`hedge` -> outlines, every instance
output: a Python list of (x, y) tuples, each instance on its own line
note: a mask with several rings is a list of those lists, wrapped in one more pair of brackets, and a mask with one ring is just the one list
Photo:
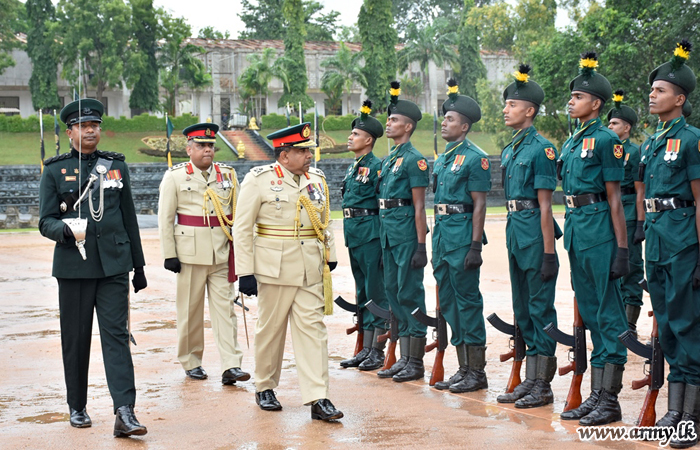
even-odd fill
[[(163, 117), (157, 117), (145, 113), (130, 119), (123, 116), (118, 119), (110, 116), (103, 116), (102, 129), (117, 132), (138, 132), (165, 131), (165, 121)], [(24, 118), (18, 115), (8, 116), (0, 114), (0, 132), (39, 132), (39, 117), (34, 115)], [(189, 114), (183, 114), (182, 116), (171, 118), (175, 130), (181, 130), (188, 126), (198, 122), (198, 118)], [(45, 132), (52, 132), (54, 128), (54, 117), (51, 115), (43, 115), (43, 127)], [(65, 130), (65, 126), (59, 119), (59, 125), (61, 130)]]

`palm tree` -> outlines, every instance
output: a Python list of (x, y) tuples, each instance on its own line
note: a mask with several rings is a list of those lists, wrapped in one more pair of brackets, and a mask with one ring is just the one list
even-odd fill
[(248, 56), (247, 60), (250, 64), (242, 73), (239, 79), (239, 88), (241, 92), (241, 96), (245, 98), (257, 96), (254, 100), (254, 114), (259, 120), (262, 107), (263, 96), (267, 96), (269, 92), (269, 85), (273, 78), (279, 79), (285, 86), (289, 85), (286, 67), (287, 60), (284, 56), (277, 58), (274, 49), (270, 48), (265, 48), (261, 54), (256, 53)]
[(345, 44), (341, 42), (337, 53), (333, 56), (323, 61), (321, 65), (325, 70), (321, 80), (322, 90), (328, 95), (329, 92), (337, 92), (339, 89), (348, 96), (345, 105), (345, 115), (350, 113), (351, 90), (355, 82), (365, 88), (367, 87), (367, 81), (363, 72), (360, 63), (362, 56), (359, 52), (352, 52)]
[[(444, 18), (440, 18), (423, 28), (418, 28), (415, 24), (411, 24), (407, 32), (407, 41), (405, 47), (398, 52), (398, 62), (399, 70), (405, 71), (412, 62), (418, 62), (420, 68), (424, 86), (429, 86), (429, 64), (432, 60), (438, 68), (443, 67), (445, 63), (449, 63), (455, 69), (458, 63), (458, 56), (456, 51), (457, 35), (454, 31), (447, 31), (448, 22)], [(425, 89), (426, 107), (430, 111), (430, 89)]]

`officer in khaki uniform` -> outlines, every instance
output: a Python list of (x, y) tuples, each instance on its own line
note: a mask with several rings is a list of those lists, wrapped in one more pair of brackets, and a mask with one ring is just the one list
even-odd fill
[(697, 347), (700, 340), (700, 266), (698, 214), (700, 203), (700, 130), (686, 123), (682, 110), (688, 96), (696, 87), (696, 76), (685, 63), (690, 55), (691, 44), (683, 39), (677, 46), (671, 60), (654, 69), (649, 76), (651, 87), (649, 98), (650, 113), (660, 116), (656, 133), (642, 144), (642, 175), (645, 185), (646, 236), (645, 257), (649, 289), (653, 309), (658, 325), (660, 343), (669, 368), (668, 412), (655, 426), (675, 427), (681, 422), (691, 422), (696, 436), (679, 436), (670, 442), (671, 448), (688, 448), (697, 444), (700, 431), (700, 352)]
[(329, 400), (327, 333), (323, 319), (324, 309), (332, 306), (329, 293), (330, 272), (337, 264), (332, 231), (328, 228), (330, 217), (328, 190), (323, 172), (310, 166), (312, 156), (308, 148), (311, 124), (303, 123), (268, 135), (275, 149), (276, 163), (253, 168), (246, 176), (242, 184), (240, 197), (246, 201), (239, 204), (234, 230), (236, 254), (236, 272), (240, 276), (239, 287), (241, 292), (248, 295), (258, 295), (258, 319), (255, 331), (255, 359), (256, 401), (261, 409), (273, 411), (283, 409), (272, 390), (279, 385), (288, 321), (290, 326), (303, 403), (312, 405), (311, 418), (328, 421), (340, 419), (343, 415)]
[(208, 377), (202, 366), (204, 343), (204, 305), (205, 287), (208, 294), (212, 327), (216, 344), (220, 354), (223, 384), (229, 385), (250, 379), (250, 375), (240, 369), (242, 356), (237, 340), (237, 320), (233, 300), (235, 275), (233, 263), (231, 227), (233, 223), (239, 189), (235, 170), (227, 165), (213, 163), (217, 124), (201, 123), (183, 129), (183, 133), (187, 138), (187, 151), (191, 161), (177, 165), (166, 172), (160, 186), (159, 209), (159, 228), (162, 254), (165, 268), (177, 274), (177, 301), (178, 359), (190, 378), (202, 380)]

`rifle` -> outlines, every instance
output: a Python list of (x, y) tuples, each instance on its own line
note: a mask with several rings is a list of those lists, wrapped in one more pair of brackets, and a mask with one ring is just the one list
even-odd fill
[(396, 346), (399, 338), (398, 333), (398, 321), (391, 310), (388, 310), (380, 307), (370, 300), (364, 306), (373, 314), (383, 319), (388, 322), (389, 331), (386, 333), (377, 337), (377, 342), (385, 342), (388, 338), (389, 342), (382, 370), (387, 370), (396, 363)]
[(569, 347), (570, 363), (566, 366), (560, 367), (558, 372), (561, 377), (572, 371), (574, 372), (570, 388), (563, 411), (568, 411), (579, 407), (582, 401), (581, 392), (581, 387), (583, 376), (587, 368), (587, 355), (585, 331), (585, 326), (579, 311), (576, 297), (574, 297), (574, 314), (573, 335), (569, 335), (560, 331), (552, 322), (544, 327), (544, 331), (557, 342)]
[(352, 304), (346, 301), (342, 296), (338, 296), (335, 300), (335, 303), (342, 309), (353, 313), (354, 317), (354, 326), (346, 329), (346, 334), (349, 335), (356, 331), (357, 333), (356, 343), (353, 356), (357, 355), (363, 348), (363, 338), (364, 334), (362, 309), (356, 304)]
[(520, 328), (514, 318), (514, 325), (508, 324), (498, 317), (495, 312), (487, 317), (487, 321), (499, 331), (510, 336), (509, 341), (510, 352), (500, 355), (500, 362), (506, 362), (513, 357), (513, 363), (510, 376), (506, 388), (506, 393), (512, 393), (515, 387), (522, 383), (520, 375), (521, 371), (522, 363), (526, 355), (526, 348), (524, 339)]
[(436, 317), (431, 317), (424, 313), (418, 307), (411, 313), (414, 318), (425, 325), (434, 328), (434, 342), (425, 346), (425, 352), (427, 353), (437, 348), (435, 360), (432, 370), (429, 385), (434, 386), (436, 382), (440, 382), (444, 380), (444, 367), (443, 362), (445, 350), (447, 346), (447, 324), (445, 319), (441, 312), (439, 302), (438, 289), (436, 285)]

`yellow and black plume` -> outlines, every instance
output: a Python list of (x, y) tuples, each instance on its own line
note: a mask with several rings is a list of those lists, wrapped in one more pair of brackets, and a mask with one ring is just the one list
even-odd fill
[(592, 75), (595, 71), (598, 66), (598, 58), (596, 52), (586, 52), (581, 55), (579, 63), (579, 74), (584, 75)]
[(520, 87), (528, 82), (530, 77), (529, 73), (532, 69), (530, 65), (524, 64), (520, 64), (518, 71), (514, 72), (514, 76), (516, 81), (516, 86)]
[(620, 109), (622, 102), (624, 99), (624, 94), (625, 94), (624, 90), (620, 89), (615, 91), (612, 97), (613, 102), (616, 109)]
[(364, 101), (360, 110), (361, 113), (360, 118), (363, 121), (367, 120), (368, 116), (370, 115), (372, 111), (371, 106), (372, 108), (372, 104), (371, 100), (368, 99)]
[(391, 88), (390, 89), (389, 94), (390, 92), (390, 101), (392, 104), (396, 104), (400, 95), (401, 91), (400, 90), (400, 82), (395, 80), (390, 83)]
[(673, 70), (677, 70), (685, 64), (689, 57), (692, 49), (692, 44), (688, 40), (684, 39), (679, 43), (678, 42), (674, 51), (673, 56), (670, 62)]
[(459, 87), (457, 81), (453, 78), (449, 78), (447, 82), (448, 89), (447, 92), (448, 96), (452, 102), (456, 101), (459, 95)]

